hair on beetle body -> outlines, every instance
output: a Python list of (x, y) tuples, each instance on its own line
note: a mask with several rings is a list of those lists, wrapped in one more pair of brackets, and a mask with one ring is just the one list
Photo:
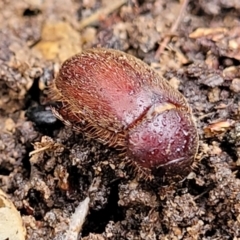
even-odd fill
[(198, 136), (191, 109), (183, 95), (169, 85), (167, 81), (160, 76), (144, 62), (128, 54), (112, 49), (95, 48), (87, 50), (70, 58), (64, 62), (50, 90), (52, 99), (62, 104), (52, 108), (54, 115), (67, 125), (71, 125), (74, 130), (83, 132), (86, 136), (93, 138), (104, 144), (114, 148), (123, 153), (135, 165), (139, 172), (151, 172), (164, 175), (178, 174), (186, 175), (190, 170), (198, 148)]

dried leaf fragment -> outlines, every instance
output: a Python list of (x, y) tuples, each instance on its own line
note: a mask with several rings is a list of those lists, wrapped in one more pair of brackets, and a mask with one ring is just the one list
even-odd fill
[(41, 139), (41, 142), (36, 142), (33, 144), (34, 148), (34, 150), (29, 153), (30, 161), (33, 164), (38, 162), (42, 155), (48, 151), (51, 151), (62, 152), (64, 148), (64, 146), (59, 143), (53, 142), (55, 141), (51, 138), (47, 136), (43, 136)]
[(206, 37), (210, 38), (211, 37), (213, 41), (217, 41), (220, 37), (220, 36), (222, 37), (227, 31), (227, 29), (225, 28), (199, 28), (197, 29), (188, 36), (191, 38), (192, 38), (196, 39), (202, 37)]
[(0, 239), (15, 240), (24, 240), (26, 236), (26, 230), (23, 224), (20, 213), (17, 210), (11, 201), (4, 192), (0, 189)]
[(231, 127), (235, 124), (235, 121), (230, 119), (226, 120), (224, 120), (210, 124), (206, 127), (204, 128), (204, 132), (206, 136), (207, 137), (211, 137), (219, 135), (224, 133)]
[(219, 56), (224, 56), (235, 59), (240, 60), (240, 26), (235, 26), (237, 27), (229, 28), (199, 28), (197, 29), (189, 35), (190, 38), (197, 39), (200, 44), (208, 48), (210, 48), (211, 52)]
[(65, 237), (65, 240), (77, 240), (80, 232), (85, 221), (85, 219), (88, 213), (89, 209), (90, 198), (88, 197), (86, 197), (78, 206), (73, 214), (70, 219), (69, 228)]
[(48, 60), (59, 59), (60, 61), (64, 61), (65, 60), (69, 57), (76, 53), (81, 52), (81, 40), (78, 32), (74, 29), (73, 29), (71, 25), (65, 22), (49, 22), (44, 25), (41, 35), (42, 39), (34, 48), (41, 52), (44, 57)]

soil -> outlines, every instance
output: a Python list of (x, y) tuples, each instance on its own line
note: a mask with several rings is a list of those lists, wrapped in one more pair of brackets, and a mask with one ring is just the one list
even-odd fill
[[(26, 240), (70, 239), (98, 240), (107, 239), (143, 239), (148, 240), (165, 239), (240, 239), (240, 18), (240, 2), (232, 0), (197, 1), (153, 0), (125, 0), (111, 1), (87, 0), (79, 1), (75, 0), (42, 1), (38, 0), (12, 1), (2, 0), (0, 4), (0, 178), (0, 189), (7, 194), (21, 215), (26, 231)], [(157, 184), (137, 176), (124, 163), (119, 155), (115, 150), (102, 145), (95, 139), (89, 139), (64, 125), (53, 116), (50, 107), (54, 103), (48, 93), (48, 88), (56, 75), (62, 62), (69, 57), (90, 47), (99, 47), (114, 48), (134, 55), (150, 65), (185, 96), (192, 108), (199, 134), (199, 150), (190, 174), (177, 182), (173, 180), (163, 181)]]

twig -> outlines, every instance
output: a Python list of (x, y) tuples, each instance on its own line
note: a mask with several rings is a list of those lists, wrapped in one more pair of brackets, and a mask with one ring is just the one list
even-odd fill
[(119, 0), (117, 1), (112, 1), (108, 6), (101, 8), (97, 11), (88, 17), (84, 19), (81, 20), (78, 27), (78, 30), (82, 30), (85, 27), (97, 21), (102, 17), (104, 17), (111, 13), (123, 5), (128, 1), (126, 0)]
[(155, 55), (155, 59), (159, 59), (160, 56), (166, 47), (171, 38), (171, 34), (172, 36), (176, 31), (182, 18), (184, 12), (187, 5), (189, 1), (190, 0), (183, 0), (183, 2), (178, 16), (176, 20), (172, 26), (170, 30), (170, 34), (163, 39), (162, 44), (161, 42), (157, 50)]

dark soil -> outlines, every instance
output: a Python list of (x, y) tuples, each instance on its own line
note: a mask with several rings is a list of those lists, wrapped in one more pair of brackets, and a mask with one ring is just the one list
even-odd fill
[[(88, 195), (90, 198), (89, 209), (79, 237), (83, 239), (142, 239), (146, 240), (165, 239), (240, 239), (240, 18), (240, 1), (229, 0), (199, 1), (191, 0), (185, 5), (174, 0), (137, 0), (121, 1), (75, 0), (41, 1), (37, 0), (15, 1), (2, 0), (0, 4), (0, 180), (0, 188), (9, 195), (13, 203), (20, 212), (27, 231), (27, 240), (76, 239), (64, 237), (69, 226), (69, 220), (77, 207)], [(89, 47), (101, 47), (114, 48), (134, 55), (150, 65), (163, 76), (186, 97), (192, 108), (199, 134), (199, 150), (191, 173), (179, 182), (169, 180), (158, 184), (136, 178), (136, 173), (123, 163), (121, 158), (116, 151), (100, 144), (95, 139), (91, 140), (65, 126), (52, 115), (50, 107), (54, 102), (49, 98), (48, 87), (56, 75), (62, 62), (69, 57)], [(123, 2), (113, 7), (113, 11), (107, 11), (113, 3)], [(100, 10), (99, 16), (93, 15)]]

